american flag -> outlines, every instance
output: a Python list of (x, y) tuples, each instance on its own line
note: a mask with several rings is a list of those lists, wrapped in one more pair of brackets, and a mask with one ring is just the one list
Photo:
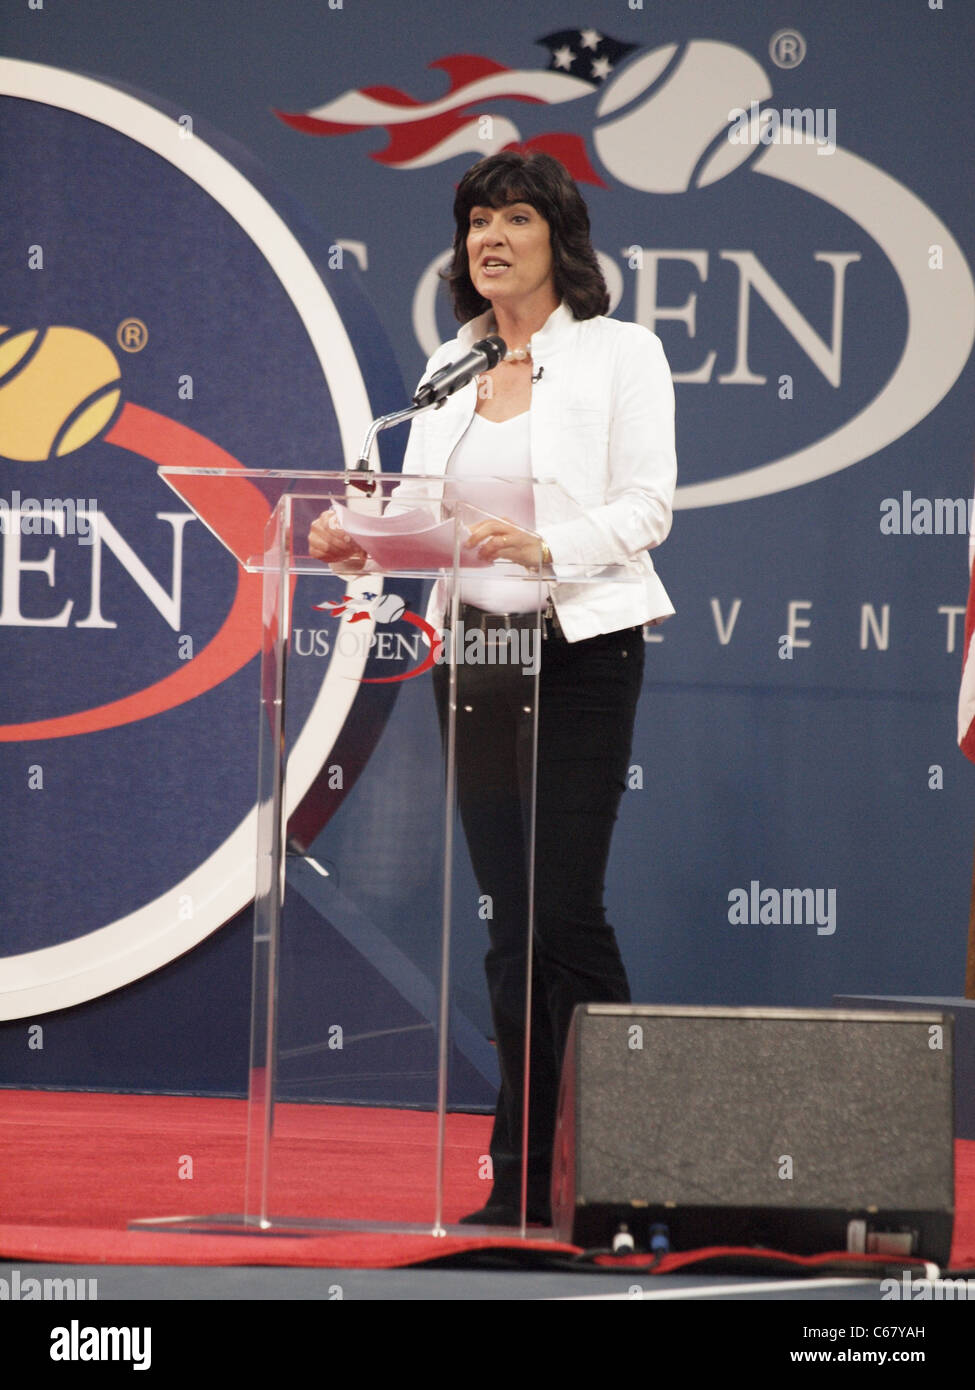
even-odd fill
[[(968, 555), (970, 582), (966, 615), (963, 666), (958, 708), (958, 742), (962, 752), (975, 763), (975, 650), (975, 564), (975, 530), (969, 535), (969, 548)], [(972, 508), (973, 526), (975, 526), (975, 508)]]
[(590, 28), (557, 31), (535, 41), (549, 51), (549, 65), (535, 69), (511, 69), (483, 55), (465, 54), (441, 57), (428, 65), (447, 74), (450, 89), (435, 101), (423, 102), (394, 87), (374, 86), (348, 91), (321, 106), (302, 112), (274, 111), (282, 121), (303, 133), (320, 136), (339, 136), (365, 129), (384, 129), (389, 144), (369, 157), (389, 167), (410, 170), (438, 164), (458, 155), (471, 153), (490, 154), (502, 149), (542, 150), (560, 159), (576, 180), (605, 186), (591, 164), (583, 137), (567, 132), (549, 132), (523, 142), (514, 121), (487, 110), (500, 100), (553, 106), (593, 94), (615, 71), (618, 65), (635, 47)]

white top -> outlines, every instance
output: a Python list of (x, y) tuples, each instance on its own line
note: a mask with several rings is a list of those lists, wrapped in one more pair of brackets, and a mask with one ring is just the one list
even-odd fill
[[(551, 549), (555, 580), (550, 594), (568, 642), (644, 623), (657, 623), (675, 611), (648, 553), (664, 541), (670, 529), (677, 468), (674, 447), (674, 389), (661, 343), (646, 327), (602, 317), (577, 321), (564, 302), (531, 338), (532, 359), (541, 378), (533, 387), (529, 415), (536, 516), (533, 529)], [(477, 389), (473, 382), (451, 394), (440, 410), (423, 412), (413, 421), (396, 498), (408, 503), (413, 490), (429, 498), (431, 479), (444, 479), (449, 458), (476, 414)], [(474, 341), (495, 329), (490, 310), (464, 326), (430, 358), (424, 379), (468, 351)], [(426, 619), (438, 627), (444, 612), (446, 584), (434, 586)], [(599, 579), (608, 566), (621, 567), (631, 582)], [(572, 582), (583, 573), (590, 582)]]
[[(491, 516), (504, 516), (522, 529), (534, 531), (534, 509), (530, 485), (531, 465), (529, 411), (502, 422), (489, 421), (475, 411), (467, 429), (453, 450), (447, 465), (447, 482), (444, 492), (444, 503), (465, 503)], [(538, 611), (539, 585), (515, 579), (495, 578), (486, 570), (483, 575), (469, 574), (461, 583), (460, 600), (491, 613)], [(490, 478), (524, 480), (526, 489), (506, 489), (503, 484), (491, 487)], [(470, 516), (470, 524), (477, 524), (477, 514)]]

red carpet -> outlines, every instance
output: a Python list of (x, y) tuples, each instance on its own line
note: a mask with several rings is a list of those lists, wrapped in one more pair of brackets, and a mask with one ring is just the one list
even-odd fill
[[(511, 1237), (332, 1232), (304, 1236), (172, 1234), (126, 1230), (130, 1218), (237, 1212), (243, 1207), (246, 1107), (243, 1101), (156, 1096), (0, 1091), (0, 1257), (57, 1262), (119, 1264), (283, 1265), (346, 1267), (396, 1267), (473, 1249), (511, 1245)], [(435, 1117), (427, 1113), (369, 1108), (281, 1105), (276, 1112), (274, 1181), (271, 1206), (275, 1216), (322, 1216), (361, 1220), (433, 1223)], [(490, 1185), (477, 1177), (482, 1154), (487, 1153), (491, 1119), (483, 1116), (448, 1116), (444, 1219), (448, 1225), (485, 1202)], [(572, 1250), (545, 1240), (533, 1243), (551, 1250)]]
[[(241, 1209), (243, 1203), (245, 1106), (241, 1101), (152, 1096), (0, 1091), (0, 1257), (55, 1262), (117, 1264), (285, 1265), (344, 1267), (396, 1267), (475, 1249), (511, 1244), (511, 1237), (332, 1232), (304, 1236), (172, 1234), (126, 1230), (129, 1219), (183, 1214), (204, 1216)], [(276, 1115), (276, 1179), (271, 1206), (275, 1216), (319, 1215), (359, 1220), (433, 1223), (434, 1116), (410, 1111), (363, 1108), (282, 1105)], [(490, 1118), (454, 1114), (448, 1117), (444, 1217), (447, 1225), (483, 1203), (489, 1186), (477, 1174), (488, 1145)], [(956, 1216), (952, 1266), (975, 1266), (975, 1142), (959, 1141), (956, 1151)], [(546, 1241), (530, 1241), (531, 1246), (550, 1251), (572, 1249)]]

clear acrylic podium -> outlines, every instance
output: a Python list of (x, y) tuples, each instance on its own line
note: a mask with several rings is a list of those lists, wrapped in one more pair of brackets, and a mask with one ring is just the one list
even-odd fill
[[(451, 480), (347, 471), (321, 472), (163, 467), (158, 472), (233, 554), (245, 572), (263, 576), (253, 977), (245, 1192), (229, 1194), (224, 1212), (139, 1219), (137, 1228), (279, 1234), (337, 1227), (444, 1234), (457, 1218), (445, 1191), (452, 1076), (461, 1074), (490, 1110), (496, 1078), (480, 970), (489, 912), (471, 869), (457, 807), (457, 737), (472, 709), (458, 705), (458, 669), (465, 663), (493, 665), (517, 702), (528, 775), (509, 812), (527, 875), (524, 1116), (528, 1110), (527, 1039), (530, 1020), (538, 691), (546, 605), (552, 584), (637, 583), (643, 576), (624, 564), (543, 567), (541, 541), (531, 565), (484, 564), (467, 542), (471, 528), (488, 519), (514, 520), (522, 529), (586, 519), (555, 481), (494, 478)], [(311, 522), (334, 505), (373, 557), (361, 572), (341, 571), (309, 556)], [(463, 631), (463, 609), (501, 581), (506, 609), (529, 615), (510, 631)], [(390, 1154), (367, 1201), (347, 1207), (346, 1180), (358, 1154), (374, 1156), (386, 1146)], [(304, 1177), (331, 1153), (336, 1185), (325, 1174), (312, 1200)], [(409, 1201), (400, 1195), (407, 1168), (412, 1178)], [(462, 966), (459, 981), (451, 975), (458, 947)], [(520, 1234), (525, 1234), (525, 1190), (522, 1186)], [(523, 1168), (529, 1133), (522, 1124)], [(435, 605), (428, 621), (428, 580)], [(403, 1121), (391, 1135), (392, 1112)]]

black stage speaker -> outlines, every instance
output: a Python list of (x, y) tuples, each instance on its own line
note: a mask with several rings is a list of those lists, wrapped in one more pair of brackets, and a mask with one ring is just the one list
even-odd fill
[(710, 1245), (758, 1246), (805, 1255), (841, 1249), (921, 1256), (942, 1266), (948, 1262), (953, 1222), (953, 1113), (951, 1017), (935, 1011), (901, 1012), (615, 1005), (587, 1005), (576, 1008), (563, 1065), (552, 1179), (553, 1224), (559, 1238), (586, 1248), (607, 1247), (623, 1224), (646, 1250), (654, 1226), (665, 1226), (671, 1249), (684, 1250)]

